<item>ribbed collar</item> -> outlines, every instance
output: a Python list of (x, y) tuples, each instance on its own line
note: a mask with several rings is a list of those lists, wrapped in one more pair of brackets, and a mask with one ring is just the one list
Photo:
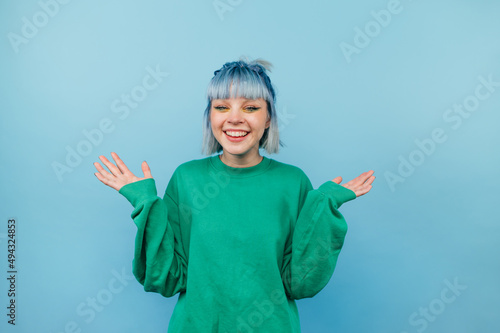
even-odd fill
[(266, 171), (269, 167), (272, 159), (270, 159), (264, 156), (262, 160), (259, 164), (250, 167), (242, 168), (237, 168), (229, 166), (223, 163), (220, 158), (220, 154), (218, 155), (214, 155), (209, 158), (210, 164), (216, 169), (224, 172), (231, 176), (236, 177), (248, 177), (257, 175), (262, 173)]

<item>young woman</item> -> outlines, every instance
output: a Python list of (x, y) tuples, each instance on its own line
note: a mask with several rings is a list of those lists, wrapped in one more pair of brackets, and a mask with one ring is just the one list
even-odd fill
[(302, 169), (259, 155), (260, 147), (270, 153), (278, 153), (280, 144), (275, 106), (275, 93), (266, 71), (270, 69), (270, 64), (262, 60), (249, 61), (241, 60), (227, 63), (215, 72), (207, 90), (208, 104), (204, 116), (204, 152), (212, 156), (183, 163), (175, 169), (162, 199), (158, 196), (154, 179), (146, 162), (141, 163), (144, 177), (135, 177), (116, 153), (111, 153), (116, 165), (103, 156), (98, 156), (109, 172), (96, 162), (97, 178), (123, 195), (134, 207), (131, 216), (137, 227), (133, 265), (133, 274), (146, 290), (168, 297), (179, 294), (167, 332), (198, 333), (300, 332), (299, 317), (295, 300), (313, 296), (326, 286), (332, 275), (347, 231), (347, 225), (339, 210), (342, 204), (370, 191), (374, 178), (373, 169), (342, 185), (340, 176), (314, 189)]

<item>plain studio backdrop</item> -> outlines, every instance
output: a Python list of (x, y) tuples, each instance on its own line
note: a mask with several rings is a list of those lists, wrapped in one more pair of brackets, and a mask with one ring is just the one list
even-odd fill
[[(281, 139), (286, 145), (278, 154), (265, 156), (303, 168), (315, 187), (340, 175), (347, 181), (372, 168), (377, 178), (370, 193), (340, 207), (350, 229), (330, 283), (316, 297), (298, 301), (303, 332), (397, 332), (498, 332), (500, 301), (499, 196), (500, 90), (500, 2), (490, 0), (432, 1), (267, 1), (259, 0), (127, 1), (25, 0), (0, 3), (0, 145), (1, 218), (0, 231), (0, 304), (1, 332), (165, 332), (177, 298), (147, 292), (131, 275), (135, 227), (130, 216), (133, 208), (125, 198), (96, 179), (93, 162), (116, 151), (135, 174), (142, 177), (140, 162), (147, 160), (157, 183), (158, 193), (162, 197), (173, 170), (182, 162), (205, 157), (201, 154), (202, 116), (206, 106), (205, 89), (215, 70), (243, 55), (251, 59), (264, 58), (275, 65), (270, 77), (276, 88)], [(8, 242), (13, 223), (8, 219), (16, 220), (15, 278), (9, 281)]]

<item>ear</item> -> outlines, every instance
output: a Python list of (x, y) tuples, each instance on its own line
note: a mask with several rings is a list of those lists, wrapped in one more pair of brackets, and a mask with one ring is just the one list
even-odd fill
[(267, 130), (270, 126), (271, 120), (269, 116), (268, 115), (268, 120), (266, 122), (265, 127)]

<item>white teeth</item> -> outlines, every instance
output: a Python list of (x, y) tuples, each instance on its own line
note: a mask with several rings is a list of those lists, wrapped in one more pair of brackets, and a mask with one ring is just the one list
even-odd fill
[(226, 135), (227, 134), (230, 136), (239, 137), (247, 135), (248, 132), (240, 132), (226, 131)]

